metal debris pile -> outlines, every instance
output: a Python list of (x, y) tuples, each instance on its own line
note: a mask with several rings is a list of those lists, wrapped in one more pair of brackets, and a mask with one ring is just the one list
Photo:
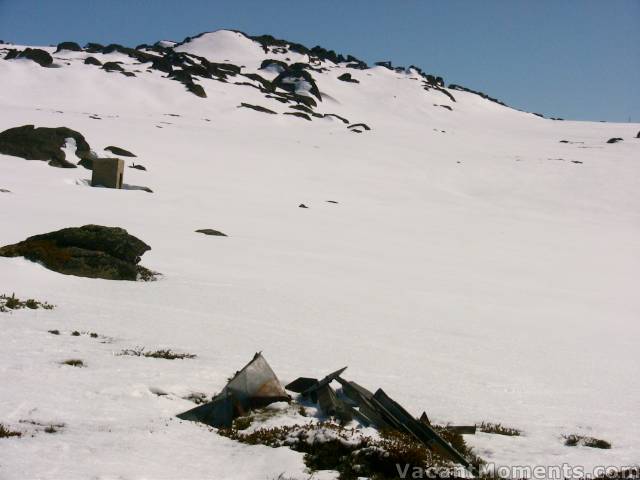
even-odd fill
[[(222, 391), (214, 397), (211, 402), (194, 408), (178, 415), (180, 419), (202, 422), (217, 428), (230, 428), (235, 418), (246, 415), (252, 409), (263, 407), (278, 401), (291, 401), (291, 397), (286, 393), (285, 389), (300, 395), (301, 400), (316, 403), (323, 414), (329, 417), (334, 417), (345, 423), (355, 419), (364, 426), (374, 427), (380, 430), (389, 429), (405, 433), (441, 456), (463, 466), (472, 474), (476, 474), (474, 466), (460, 453), (433, 429), (425, 412), (419, 419), (414, 417), (398, 403), (388, 396), (382, 389), (378, 389), (373, 393), (355, 382), (344, 379), (342, 375), (347, 367), (342, 368), (319, 380), (315, 378), (300, 377), (283, 387), (275, 374), (261, 353), (257, 353), (252, 360), (231, 379)], [(475, 433), (475, 426), (446, 426), (448, 430), (460, 433), (471, 434)], [(331, 385), (335, 381), (342, 386), (338, 393)]]

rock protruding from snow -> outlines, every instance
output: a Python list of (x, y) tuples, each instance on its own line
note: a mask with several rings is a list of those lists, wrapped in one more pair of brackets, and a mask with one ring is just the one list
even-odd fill
[(50, 67), (53, 63), (53, 59), (51, 55), (47, 52), (43, 50), (31, 48), (27, 48), (21, 51), (13, 49), (9, 50), (9, 51), (5, 57), (6, 60), (15, 59), (26, 59), (31, 60), (43, 67)]
[(121, 228), (96, 225), (86, 225), (82, 227), (65, 228), (61, 230), (30, 237), (19, 243), (0, 248), (0, 257), (21, 257), (40, 263), (47, 268), (56, 272), (75, 276), (113, 280), (153, 280), (154, 273), (139, 265), (140, 257), (152, 247)]
[(73, 168), (77, 166), (67, 158), (63, 149), (67, 143), (67, 138), (72, 138), (76, 144), (75, 155), (81, 159), (88, 158), (90, 154), (90, 147), (82, 134), (66, 127), (49, 128), (43, 127), (36, 128), (32, 125), (26, 125), (6, 130), (0, 133), (0, 153), (21, 157), (28, 160), (37, 160), (48, 161), (51, 166), (66, 168)]

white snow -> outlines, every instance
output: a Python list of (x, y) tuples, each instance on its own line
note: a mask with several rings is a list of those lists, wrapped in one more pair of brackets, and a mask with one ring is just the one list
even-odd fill
[[(125, 183), (150, 187), (154, 192), (85, 188), (89, 170), (52, 168), (45, 163), (0, 154), (0, 187), (13, 192), (0, 197), (0, 245), (16, 243), (31, 235), (90, 223), (123, 227), (152, 246), (140, 263), (163, 274), (159, 282), (118, 282), (61, 275), (21, 258), (0, 258), (0, 292), (57, 304), (57, 309), (0, 313), (0, 423), (26, 433), (22, 438), (0, 439), (0, 478), (135, 479), (271, 479), (281, 474), (307, 479), (302, 455), (287, 449), (240, 445), (201, 425), (174, 418), (194, 404), (181, 398), (192, 392), (214, 393), (260, 349), (284, 384), (298, 376), (319, 376), (349, 364), (345, 376), (371, 389), (380, 387), (416, 415), (426, 410), (433, 422), (465, 424), (490, 420), (523, 430), (522, 438), (480, 434), (465, 437), (487, 461), (508, 465), (626, 465), (637, 463), (640, 399), (638, 343), (640, 249), (639, 124), (551, 121), (494, 104), (472, 94), (453, 91), (455, 103), (438, 91), (424, 91), (415, 77), (379, 67), (364, 71), (339, 68), (313, 75), (324, 95), (316, 110), (369, 124), (371, 132), (350, 133), (342, 122), (269, 115), (237, 107), (243, 101), (284, 113), (288, 106), (266, 98), (255, 88), (202, 79), (206, 100), (191, 94), (181, 85), (119, 53), (95, 57), (124, 61), (124, 69), (140, 71), (130, 78), (81, 63), (86, 53), (63, 52), (70, 65), (48, 70), (32, 62), (0, 61), (0, 131), (20, 125), (66, 126), (82, 133), (96, 152), (111, 144), (133, 151), (147, 172), (125, 168)], [(276, 58), (240, 34), (223, 31), (197, 38), (178, 49), (256, 69), (264, 58)], [(198, 354), (197, 359), (173, 361), (115, 355), (135, 345)], [(564, 447), (561, 434), (581, 433), (611, 441), (612, 450)], [(197, 228), (217, 228), (230, 236), (224, 239), (194, 233)], [(54, 435), (29, 422), (66, 425)], [(69, 358), (83, 359), (85, 369), (59, 364)], [(337, 81), (348, 70), (361, 84)], [(73, 330), (98, 333), (102, 337), (70, 336)], [(605, 144), (610, 137), (624, 137), (623, 143)]]

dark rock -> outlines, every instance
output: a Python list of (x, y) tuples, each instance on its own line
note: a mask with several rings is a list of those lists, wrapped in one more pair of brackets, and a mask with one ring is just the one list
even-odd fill
[(137, 169), (143, 171), (144, 171), (148, 170), (143, 165), (137, 164), (136, 165), (135, 163), (128, 167), (129, 168)]
[(226, 237), (227, 235), (219, 231), (212, 229), (207, 228), (205, 229), (200, 229), (195, 231), (195, 232), (200, 233), (211, 236), (222, 236)]
[(105, 62), (102, 67), (105, 70), (110, 72), (113, 71), (123, 72), (125, 70), (120, 66), (119, 62)]
[(508, 106), (505, 103), (482, 92), (470, 89), (469, 88), (454, 84), (450, 84), (447, 88), (454, 90), (462, 91), (475, 94), (480, 96), (485, 99), (504, 106)]
[(356, 123), (358, 124), (353, 124), (348, 126), (347, 128), (351, 129), (358, 128), (363, 128), (363, 129), (368, 131), (372, 129), (366, 124), (362, 123)]
[(297, 207), (306, 209), (308, 208), (305, 204), (301, 204)]
[(207, 97), (206, 93), (204, 89), (201, 85), (193, 83), (186, 85), (188, 91), (189, 91), (197, 96), (201, 98), (205, 98)]
[(328, 200), (326, 201), (327, 203), (338, 204), (339, 202), (332, 200)]
[(58, 44), (55, 53), (57, 53), (63, 50), (74, 51), (80, 51), (82, 50), (79, 44), (75, 42), (71, 42), (67, 41), (68, 42), (62, 42)]
[(11, 191), (7, 189), (1, 188), (0, 189), (0, 193), (11, 193)]
[(306, 120), (311, 121), (311, 119), (308, 114), (301, 112), (285, 112), (284, 115), (296, 116), (297, 117), (302, 118)]
[(640, 131), (639, 131), (636, 136), (636, 138), (640, 138)]
[(375, 65), (384, 67), (388, 69), (392, 69), (392, 62), (390, 61), (378, 61), (380, 62), (375, 62)]
[(296, 83), (303, 81), (310, 85), (309, 93), (321, 101), (321, 94), (314, 79), (308, 70), (310, 66), (304, 63), (296, 63), (289, 66), (276, 77), (272, 82), (274, 86), (282, 89), (291, 93), (296, 93)]
[(264, 59), (261, 64), (260, 69), (270, 69), (276, 71), (280, 73), (284, 72), (288, 67), (286, 63), (282, 61), (273, 59)]
[(0, 247), (0, 257), (23, 257), (29, 260), (40, 263), (47, 268), (60, 273), (84, 277), (117, 280), (153, 280), (154, 273), (139, 265), (140, 257), (151, 247), (121, 228), (95, 225), (86, 225), (82, 227), (67, 228), (57, 231), (30, 237), (21, 243)]
[(17, 58), (18, 59), (23, 58), (31, 60), (37, 63), (43, 67), (49, 67), (53, 64), (53, 59), (51, 55), (47, 52), (43, 50), (39, 49), (26, 48), (25, 50), (21, 51), (13, 49), (9, 50), (9, 51), (5, 57), (6, 60)]
[(135, 73), (127, 71), (122, 71), (124, 72), (120, 72), (124, 75), (128, 77), (135, 77)]
[(293, 105), (288, 107), (295, 110), (299, 110), (301, 111), (309, 114), (314, 115), (314, 114), (313, 110), (309, 107), (305, 105)]
[(615, 138), (611, 138), (605, 143), (612, 144), (617, 143), (624, 140), (622, 139), (624, 138), (616, 137)]
[(350, 122), (346, 118), (336, 114), (331, 114), (325, 114), (320, 116), (327, 117), (333, 117), (341, 121), (345, 124), (347, 124)]
[(439, 104), (440, 105), (436, 105), (434, 106), (438, 106), (446, 109), (450, 111), (454, 110), (452, 109), (453, 108), (447, 105), (443, 105)]
[(129, 157), (136, 157), (136, 155), (129, 151), (116, 146), (108, 146), (103, 149), (109, 151), (115, 155)]
[(49, 161), (49, 165), (66, 168), (73, 168), (77, 166), (65, 158), (65, 154), (62, 149), (67, 138), (73, 138), (76, 142), (76, 155), (82, 159), (90, 157), (90, 147), (83, 136), (78, 132), (65, 127), (51, 128), (42, 127), (36, 128), (32, 125), (24, 125), (24, 126), (12, 128), (0, 133), (0, 153), (21, 157), (30, 160), (38, 160)]
[(346, 82), (354, 83), (358, 83), (360, 82), (356, 79), (352, 78), (351, 74), (349, 73), (344, 73), (338, 77), (338, 81), (339, 80)]
[(250, 104), (242, 102), (240, 106), (238, 108), (242, 107), (249, 108), (255, 110), (259, 112), (273, 114), (277, 114), (276, 112), (261, 106), (255, 105)]
[(85, 50), (90, 53), (101, 53), (104, 47), (104, 46), (98, 43), (87, 43), (85, 46)]
[(84, 64), (91, 65), (101, 66), (103, 64), (99, 60), (92, 56), (89, 56), (84, 60)]

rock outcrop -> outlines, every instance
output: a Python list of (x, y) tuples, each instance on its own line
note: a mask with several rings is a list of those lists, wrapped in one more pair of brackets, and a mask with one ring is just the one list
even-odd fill
[(81, 159), (90, 158), (90, 147), (82, 134), (66, 127), (49, 128), (43, 127), (36, 128), (32, 125), (24, 125), (19, 127), (11, 128), (0, 133), (0, 153), (21, 157), (28, 160), (37, 160), (48, 161), (51, 166), (66, 168), (73, 168), (77, 166), (66, 158), (63, 149), (67, 138), (74, 138), (76, 145), (76, 155)]
[(116, 280), (153, 280), (156, 274), (138, 264), (142, 255), (152, 247), (121, 228), (96, 225), (87, 225), (80, 227), (73, 227), (30, 237), (19, 243), (0, 248), (0, 257), (22, 257), (41, 264), (48, 269), (65, 274), (83, 277)]

